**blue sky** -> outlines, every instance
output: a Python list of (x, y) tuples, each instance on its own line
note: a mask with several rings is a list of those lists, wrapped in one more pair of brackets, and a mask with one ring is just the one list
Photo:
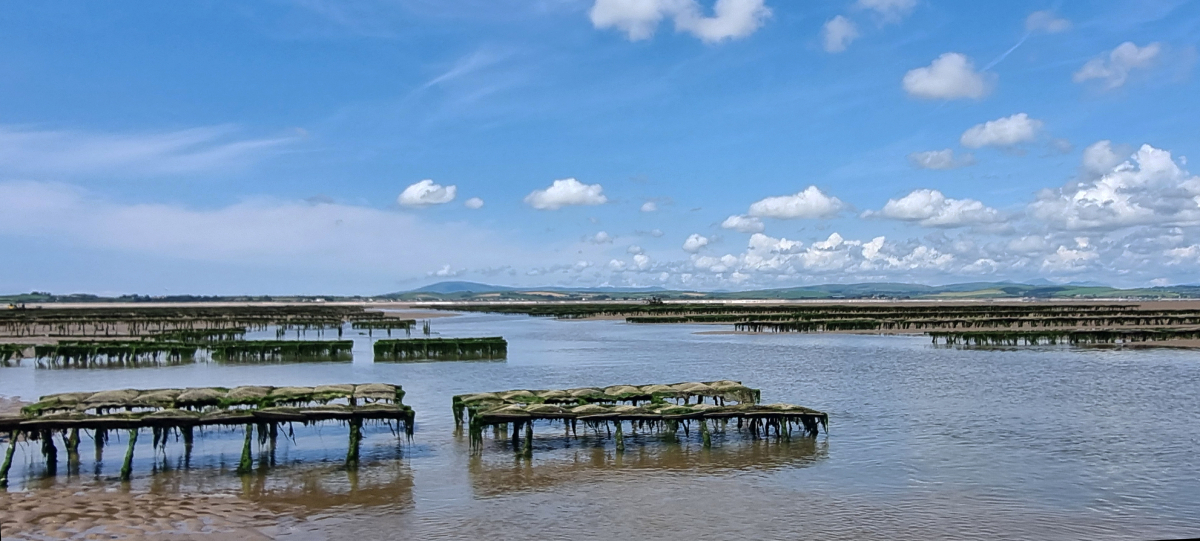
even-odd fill
[(510, 285), (647, 286), (733, 289), (860, 281), (950, 282), (1008, 280), (1095, 281), (1124, 286), (1195, 283), (1200, 254), (1200, 182), (1186, 158), (1200, 153), (1196, 74), (1200, 3), (1175, 1), (1029, 2), (690, 0), (408, 0), (280, 2), (35, 2), (6, 4), (0, 24), (0, 250), (7, 255), (0, 290), (113, 293), (276, 293), (375, 294), (453, 278)]

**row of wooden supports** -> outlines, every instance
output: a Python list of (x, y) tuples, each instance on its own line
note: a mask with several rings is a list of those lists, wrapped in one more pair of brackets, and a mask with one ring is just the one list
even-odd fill
[[(53, 430), (40, 430), (38, 434), (41, 445), (41, 451), (46, 460), (46, 475), (51, 476), (57, 475), (58, 461), (58, 450), (55, 444)], [(349, 446), (345, 462), (348, 468), (358, 468), (362, 435), (362, 419), (350, 419)], [(69, 473), (77, 473), (80, 463), (79, 452), (80, 438), (79, 429), (74, 428), (63, 432), (61, 436), (67, 452)], [(246, 424), (244, 443), (240, 460), (236, 471), (239, 475), (251, 473), (253, 466), (252, 442), (254, 434), (254, 424)], [(0, 488), (6, 487), (15, 451), (21, 432), (12, 430), (9, 434), (9, 442), (0, 467)], [(120, 473), (120, 481), (127, 481), (131, 479), (134, 452), (140, 429), (128, 429), (128, 445)], [(265, 430), (265, 437), (270, 455), (269, 464), (274, 465), (278, 431), (278, 423), (259, 424), (260, 435)], [(185, 426), (180, 428), (185, 448), (185, 464), (189, 463), (194, 444), (194, 431), (192, 426)], [(97, 429), (93, 437), (95, 444), (95, 460), (98, 464), (102, 459), (104, 446), (108, 439), (107, 430)], [(165, 429), (155, 429), (155, 447), (161, 442), (165, 447), (166, 436)]]
[[(495, 439), (507, 439), (510, 423), (513, 429), (511, 437), (512, 448), (522, 457), (528, 458), (532, 457), (533, 420), (492, 424)], [(775, 438), (785, 441), (791, 441), (792, 426), (788, 422), (779, 420), (754, 418), (750, 419), (737, 418), (737, 426), (739, 430), (746, 428), (753, 439), (766, 439), (771, 437), (773, 428)], [(703, 448), (712, 448), (712, 432), (719, 427), (723, 429), (728, 423), (727, 419), (714, 420), (711, 429), (707, 419), (693, 419), (698, 421), (701, 440)], [(625, 452), (625, 442), (624, 421), (602, 421), (608, 430), (610, 422), (614, 423), (615, 429), (609, 429), (608, 436), (614, 438), (617, 452)], [(683, 427), (685, 437), (690, 436), (690, 421), (665, 420), (666, 433), (674, 435)], [(577, 437), (577, 419), (563, 419), (566, 437)], [(481, 445), (483, 426), (473, 422), (471, 430), (472, 445)], [(816, 422), (805, 419), (801, 423), (809, 432), (816, 433)], [(631, 429), (636, 433), (636, 424), (630, 420)], [(524, 428), (524, 440), (521, 439), (521, 428)]]

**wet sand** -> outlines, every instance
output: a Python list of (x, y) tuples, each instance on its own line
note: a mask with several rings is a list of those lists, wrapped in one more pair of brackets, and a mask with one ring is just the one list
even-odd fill
[(182, 540), (195, 539), (218, 540), (244, 540), (271, 539), (279, 516), (257, 505), (229, 495), (195, 494), (166, 495), (122, 491), (111, 486), (107, 488), (95, 486), (41, 489), (28, 492), (0, 493), (0, 509), (5, 509), (0, 525), (0, 536), (4, 539), (75, 539)]

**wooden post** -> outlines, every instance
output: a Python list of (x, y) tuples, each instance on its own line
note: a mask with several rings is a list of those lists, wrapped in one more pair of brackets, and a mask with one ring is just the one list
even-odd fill
[(52, 476), (56, 475), (57, 469), (57, 449), (53, 440), (53, 432), (49, 430), (43, 430), (41, 434), (42, 442), (42, 450), (43, 454), (46, 458), (47, 464), (47, 475)]
[(19, 431), (9, 431), (9, 444), (5, 454), (4, 462), (0, 466), (0, 487), (7, 487), (8, 483), (8, 476), (19, 434)]
[(194, 427), (190, 425), (181, 427), (181, 430), (185, 448), (184, 462), (186, 468), (190, 466), (190, 458), (192, 453), (194, 442), (194, 432), (193, 434)]
[(129, 481), (131, 477), (133, 456), (139, 430), (135, 428), (129, 430), (129, 440), (126, 454), (120, 474), (120, 480), (124, 482)]
[(252, 459), (251, 446), (253, 431), (253, 425), (249, 423), (245, 425), (245, 433), (244, 444), (239, 465), (236, 471), (239, 475), (249, 473), (252, 469), (253, 461)]
[(700, 418), (700, 432), (704, 448), (711, 448), (712, 444), (711, 438), (711, 434), (708, 428), (706, 419)]
[(79, 428), (71, 428), (69, 435), (65, 440), (65, 444), (67, 448), (68, 462), (68, 470), (69, 474), (77, 474), (80, 463), (80, 459), (78, 450), (80, 442), (79, 432)]
[(532, 420), (525, 423), (525, 441), (524, 441), (522, 453), (525, 458), (532, 458), (533, 448), (532, 444), (533, 436), (533, 430), (532, 428), (533, 424)]
[(616, 423), (615, 437), (616, 443), (616, 449), (619, 453), (623, 453), (625, 450), (624, 436), (623, 433), (622, 423), (619, 419)]
[(349, 421), (350, 428), (349, 439), (349, 446), (346, 459), (346, 467), (352, 469), (358, 468), (359, 460), (361, 436), (361, 419), (354, 418)]
[(276, 450), (278, 434), (278, 423), (273, 422), (269, 424), (269, 460), (270, 466), (274, 466), (276, 463)]

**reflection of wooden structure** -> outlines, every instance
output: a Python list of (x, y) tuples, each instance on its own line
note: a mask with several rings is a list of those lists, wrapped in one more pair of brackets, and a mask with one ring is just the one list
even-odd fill
[(691, 382), (668, 385), (619, 386), (557, 390), (520, 390), (454, 396), (453, 403), (456, 422), (460, 427), (465, 413), (469, 425), (472, 444), (478, 447), (482, 444), (486, 427), (492, 426), (497, 439), (511, 428), (513, 447), (517, 449), (523, 427), (525, 440), (520, 452), (527, 457), (532, 455), (533, 425), (535, 421), (562, 421), (568, 436), (577, 434), (579, 421), (599, 433), (601, 429), (615, 440), (617, 451), (625, 451), (625, 424), (633, 431), (649, 431), (676, 437), (681, 427), (687, 438), (694, 422), (705, 447), (711, 446), (711, 434), (713, 430), (726, 431), (731, 420), (754, 439), (769, 437), (773, 429), (777, 439), (791, 439), (793, 426), (806, 435), (815, 436), (820, 428), (828, 423), (828, 414), (800, 406), (784, 404), (757, 405), (761, 392), (730, 380), (712, 382)]
[(350, 467), (357, 467), (364, 420), (403, 424), (407, 436), (413, 433), (414, 411), (402, 403), (404, 392), (399, 385), (373, 383), (292, 387), (247, 386), (232, 388), (199, 388), (107, 391), (56, 394), (42, 397), (39, 402), (23, 408), (20, 415), (0, 417), (0, 432), (9, 432), (10, 442), (0, 473), (0, 484), (6, 483), (12, 456), (19, 437), (40, 442), (50, 474), (57, 469), (57, 452), (54, 439), (57, 432), (67, 447), (68, 465), (77, 465), (80, 430), (93, 430), (99, 456), (110, 430), (128, 430), (129, 443), (121, 473), (122, 479), (130, 479), (134, 448), (140, 431), (149, 428), (153, 432), (155, 448), (166, 445), (168, 436), (173, 430), (183, 437), (186, 456), (190, 455), (195, 428), (210, 426), (245, 426), (245, 439), (238, 473), (248, 473), (252, 467), (251, 442), (257, 426), (259, 441), (274, 447), (281, 425), (294, 423), (311, 424), (331, 421), (349, 424), (349, 447), (345, 463)]
[[(675, 475), (691, 473), (704, 474), (762, 471), (810, 466), (828, 456), (828, 442), (820, 438), (794, 438), (790, 442), (761, 439), (744, 442), (739, 445), (729, 445), (706, 448), (683, 444), (653, 445), (631, 445), (624, 453), (615, 453), (612, 448), (596, 444), (595, 438), (581, 434), (579, 440), (565, 442), (567, 449), (556, 451), (554, 458), (539, 462), (535, 468), (529, 461), (491, 460), (478, 453), (470, 457), (468, 467), (472, 487), (477, 497), (488, 497), (526, 491), (552, 489), (564, 484), (585, 484), (609, 480), (631, 470), (642, 470), (639, 475), (654, 475), (660, 472)], [(637, 438), (627, 435), (630, 444)]]

